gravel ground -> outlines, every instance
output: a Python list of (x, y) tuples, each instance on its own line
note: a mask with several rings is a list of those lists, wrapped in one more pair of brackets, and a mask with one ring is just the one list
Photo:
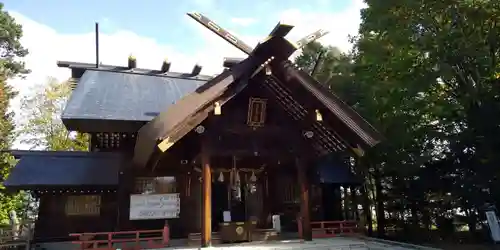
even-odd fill
[[(388, 243), (382, 243), (355, 238), (341, 237), (326, 239), (316, 239), (311, 242), (289, 241), (257, 243), (257, 242), (229, 245), (215, 246), (210, 249), (232, 249), (245, 250), (250, 249), (273, 250), (326, 250), (402, 250), (417, 249), (412, 247), (407, 247), (395, 245)], [(164, 248), (164, 250), (175, 249), (182, 250), (180, 249), (189, 250), (200, 249), (193, 247), (173, 247), (171, 248)]]

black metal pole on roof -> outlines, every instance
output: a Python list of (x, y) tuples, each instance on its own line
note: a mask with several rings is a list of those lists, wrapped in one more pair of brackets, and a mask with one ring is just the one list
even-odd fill
[(312, 70), (310, 75), (313, 77), (317, 70), (319, 65), (320, 64), (324, 54), (327, 52), (323, 50), (321, 51), (320, 51), (318, 55), (315, 63)]
[(98, 68), (99, 68), (99, 62), (100, 64), (99, 57), (99, 25), (97, 21), (95, 24), (95, 47), (96, 59), (96, 63), (95, 67)]

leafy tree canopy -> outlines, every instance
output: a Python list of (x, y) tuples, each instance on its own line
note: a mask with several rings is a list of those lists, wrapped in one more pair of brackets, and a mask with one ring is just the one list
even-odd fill
[(58, 151), (84, 151), (88, 150), (88, 137), (84, 134), (67, 131), (60, 118), (67, 100), (70, 96), (71, 92), (71, 84), (66, 81), (60, 82), (54, 78), (49, 78), (45, 84), (38, 86), (38, 90), (32, 96), (28, 96), (22, 99), (22, 108), (26, 114), (26, 118), (19, 131), (22, 142), (30, 145), (34, 148)]
[[(13, 131), (14, 127), (13, 118), (14, 114), (8, 110), (10, 100), (16, 95), (15, 91), (6, 82), (13, 77), (21, 77), (29, 72), (25, 67), (22, 58), (26, 56), (28, 52), (21, 44), (20, 40), (22, 36), (22, 29), (8, 13), (3, 10), (3, 4), (0, 3), (0, 116), (0, 182), (6, 178), (12, 167), (14, 162), (12, 158), (9, 154), (1, 152), (9, 149), (13, 140)], [(22, 205), (22, 200), (20, 195), (15, 195), (6, 193), (4, 188), (0, 183), (0, 224), (8, 222), (8, 212), (11, 210), (19, 210)]]
[(459, 217), (457, 211), (465, 212), (465, 221), (473, 233), (482, 215), (481, 208), (486, 202), (500, 206), (500, 140), (500, 78), (500, 38), (500, 2), (484, 0), (404, 1), (365, 0), (367, 7), (361, 11), (362, 20), (358, 35), (353, 38), (354, 49), (348, 54), (338, 54), (331, 48), (315, 44), (308, 45), (296, 60), (297, 65), (307, 71), (313, 72), (313, 76), (343, 98), (384, 134), (387, 140), (369, 151), (361, 161), (366, 172), (369, 185), (377, 206), (379, 220), (388, 219), (387, 223), (395, 223), (404, 228), (411, 222), (414, 228), (430, 228), (448, 218)]

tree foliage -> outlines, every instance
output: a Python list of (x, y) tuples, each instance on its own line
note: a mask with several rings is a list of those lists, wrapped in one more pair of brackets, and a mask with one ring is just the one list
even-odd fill
[(38, 86), (39, 90), (35, 91), (32, 96), (28, 96), (22, 99), (22, 108), (26, 114), (26, 118), (20, 129), (20, 134), (23, 143), (30, 145), (34, 148), (58, 151), (88, 151), (88, 139), (86, 134), (79, 133), (68, 131), (60, 119), (67, 100), (71, 93), (71, 85), (68, 81), (60, 82), (54, 78), (49, 78), (45, 84)]
[(8, 13), (3, 10), (3, 4), (0, 3), (0, 117), (1, 115), (0, 124), (0, 224), (5, 223), (8, 218), (8, 211), (19, 209), (22, 203), (21, 196), (7, 193), (1, 183), (7, 176), (13, 164), (13, 159), (9, 154), (1, 152), (9, 149), (13, 140), (13, 131), (14, 127), (13, 118), (14, 114), (8, 110), (10, 101), (16, 94), (12, 87), (6, 82), (14, 77), (21, 77), (29, 71), (25, 69), (23, 62), (20, 59), (27, 55), (28, 51), (21, 46), (20, 39), (22, 36), (22, 29)]
[[(364, 158), (359, 160), (366, 171), (377, 209), (379, 233), (383, 235), (385, 226), (393, 225), (403, 230), (429, 229), (437, 226), (440, 232), (454, 230), (451, 222), (468, 224), (470, 233), (481, 227), (483, 207), (487, 202), (500, 207), (500, 127), (500, 64), (498, 60), (500, 56), (500, 2), (484, 0), (403, 1), (366, 0), (367, 8), (362, 10), (362, 21), (358, 35), (353, 39), (354, 47), (350, 53), (342, 55), (330, 53), (318, 62), (320, 66), (314, 76), (338, 94), (380, 130), (386, 138), (384, 142), (367, 152)], [(333, 50), (316, 44), (307, 47), (295, 62), (309, 72), (316, 64), (319, 53)]]

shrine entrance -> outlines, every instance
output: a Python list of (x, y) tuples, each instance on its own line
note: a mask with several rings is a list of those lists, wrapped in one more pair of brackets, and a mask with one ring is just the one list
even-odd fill
[(224, 220), (223, 215), (224, 211), (228, 210), (229, 206), (228, 198), (229, 200), (228, 192), (228, 188), (226, 183), (215, 180), (212, 183), (212, 231), (219, 231), (219, 223), (222, 223)]
[[(252, 219), (257, 222), (260, 219), (256, 216), (256, 210), (260, 210), (262, 205), (257, 202), (254, 197), (258, 190), (258, 175), (262, 173), (262, 169), (255, 169), (245, 168), (246, 164), (242, 163), (236, 164), (237, 157), (231, 156), (213, 157), (214, 166), (221, 166), (220, 168), (215, 167), (212, 172), (211, 195), (212, 207), (212, 231), (216, 232), (220, 231), (221, 225), (230, 222), (244, 222)], [(250, 163), (252, 166), (254, 161), (247, 158), (242, 162)]]

